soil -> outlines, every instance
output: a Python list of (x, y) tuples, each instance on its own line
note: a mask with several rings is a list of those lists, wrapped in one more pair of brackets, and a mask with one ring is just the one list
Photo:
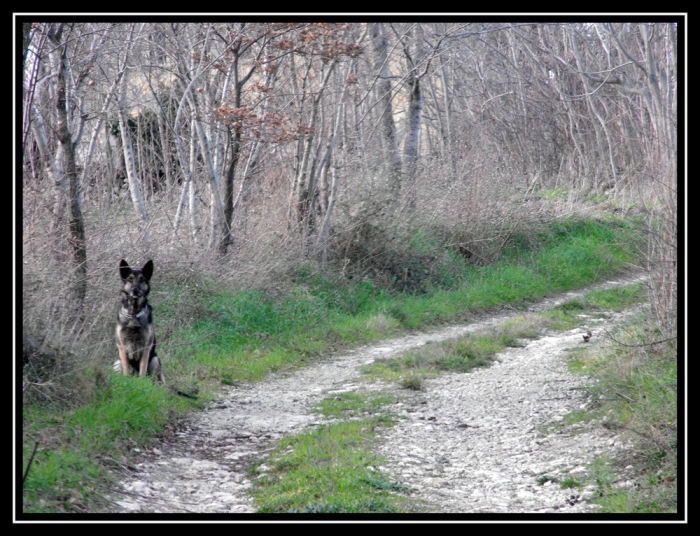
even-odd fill
[[(562, 424), (565, 416), (592, 403), (586, 387), (593, 379), (570, 373), (565, 362), (567, 351), (584, 343), (582, 336), (589, 327), (595, 333), (589, 345), (603, 340), (601, 322), (607, 327), (621, 320), (623, 315), (610, 315), (605, 320), (582, 319), (581, 329), (549, 334), (499, 354), (493, 365), (464, 374), (452, 373), (424, 380), (423, 391), (400, 389), (396, 383), (368, 382), (359, 367), (401, 354), (432, 341), (445, 340), (497, 324), (523, 312), (503, 311), (469, 324), (445, 327), (365, 346), (346, 353), (321, 357), (303, 368), (272, 373), (262, 382), (226, 387), (216, 400), (154, 449), (134, 450), (134, 463), (114, 475), (118, 486), (110, 495), (114, 512), (187, 513), (254, 513), (256, 509), (248, 492), (252, 485), (249, 470), (252, 464), (262, 462), (282, 437), (302, 432), (328, 422), (312, 410), (319, 401), (341, 392), (380, 389), (394, 392), (400, 401), (390, 410), (401, 417), (397, 425), (381, 430), (375, 448), (387, 461), (379, 469), (408, 489), (421, 511), (436, 513), (593, 513), (596, 507), (588, 502), (594, 488), (562, 488), (561, 482), (586, 471), (586, 465), (598, 457), (613, 457), (631, 445), (599, 422)], [(544, 300), (529, 310), (539, 312), (592, 290), (640, 282), (639, 277), (629, 276)]]

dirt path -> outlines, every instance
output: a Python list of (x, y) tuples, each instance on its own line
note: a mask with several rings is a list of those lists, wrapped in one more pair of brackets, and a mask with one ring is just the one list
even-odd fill
[[(544, 435), (541, 430), (562, 420), (564, 415), (589, 403), (584, 385), (587, 380), (569, 373), (562, 357), (567, 349), (581, 344), (581, 329), (532, 340), (526, 347), (506, 350), (494, 365), (465, 374), (448, 374), (425, 381), (425, 390), (411, 395), (404, 390), (395, 411), (404, 417), (397, 425), (383, 431), (377, 449), (387, 460), (385, 469), (393, 479), (412, 489), (412, 496), (425, 502), (427, 512), (591, 512), (585, 498), (591, 491), (575, 492), (553, 483), (539, 485), (540, 476), (573, 476), (597, 456), (610, 455), (625, 447), (614, 434), (598, 426), (578, 424)], [(447, 327), (366, 346), (294, 371), (272, 374), (263, 382), (224, 389), (219, 399), (198, 415), (172, 440), (146, 452), (136, 452), (138, 462), (117, 476), (119, 491), (111, 494), (117, 512), (253, 513), (255, 509), (247, 491), (251, 486), (246, 473), (252, 462), (262, 460), (282, 436), (298, 433), (323, 422), (311, 410), (317, 402), (335, 393), (368, 388), (358, 368), (379, 359), (395, 356), (431, 341), (440, 341), (502, 322), (517, 313), (502, 313), (468, 325)], [(530, 310), (541, 311), (591, 290), (635, 283), (638, 278), (626, 277), (542, 301)], [(382, 385), (387, 390), (398, 388)]]

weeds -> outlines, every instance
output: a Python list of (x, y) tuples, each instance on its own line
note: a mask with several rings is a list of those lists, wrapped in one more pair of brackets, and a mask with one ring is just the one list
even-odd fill
[[(675, 340), (657, 345), (644, 345), (654, 334), (642, 316), (637, 316), (631, 323), (612, 332), (612, 339), (605, 344), (587, 348), (577, 353), (573, 361), (574, 370), (584, 371), (595, 376), (597, 381), (592, 389), (593, 398), (598, 402), (585, 414), (587, 419), (600, 419), (603, 426), (615, 430), (634, 443), (635, 449), (625, 451), (615, 460), (598, 459), (589, 469), (588, 479), (595, 484), (597, 491), (595, 502), (601, 506), (601, 511), (611, 513), (662, 513), (675, 512), (677, 507), (677, 373)], [(647, 453), (640, 457), (639, 452)]]
[(423, 390), (423, 383), (424, 377), (419, 374), (414, 373), (410, 373), (410, 374), (401, 378), (399, 385), (404, 389), (414, 390), (418, 391)]

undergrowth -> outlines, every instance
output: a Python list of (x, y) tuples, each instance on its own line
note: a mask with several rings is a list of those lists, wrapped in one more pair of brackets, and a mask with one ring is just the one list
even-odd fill
[(596, 419), (605, 427), (615, 431), (635, 446), (631, 449), (626, 449), (614, 460), (598, 459), (591, 465), (588, 478), (596, 487), (595, 501), (604, 513), (671, 513), (677, 511), (678, 419), (676, 340), (657, 342), (658, 335), (643, 316), (639, 316), (630, 323), (611, 332), (605, 344), (588, 347), (585, 351), (576, 353), (569, 362), (572, 370), (592, 374), (597, 380), (591, 391), (596, 402), (586, 412), (586, 419)]

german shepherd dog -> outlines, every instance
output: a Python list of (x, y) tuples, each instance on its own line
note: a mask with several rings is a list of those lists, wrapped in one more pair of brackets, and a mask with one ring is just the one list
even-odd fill
[(152, 317), (153, 307), (147, 302), (147, 297), (150, 290), (150, 281), (154, 268), (152, 260), (147, 261), (141, 270), (131, 268), (123, 258), (120, 263), (119, 270), (122, 281), (122, 305), (118, 314), (116, 330), (117, 343), (121, 360), (115, 363), (114, 369), (118, 371), (121, 364), (121, 369), (125, 375), (129, 375), (133, 372), (137, 372), (143, 378), (147, 373), (165, 385), (165, 382), (160, 361), (156, 353), (156, 340)]

